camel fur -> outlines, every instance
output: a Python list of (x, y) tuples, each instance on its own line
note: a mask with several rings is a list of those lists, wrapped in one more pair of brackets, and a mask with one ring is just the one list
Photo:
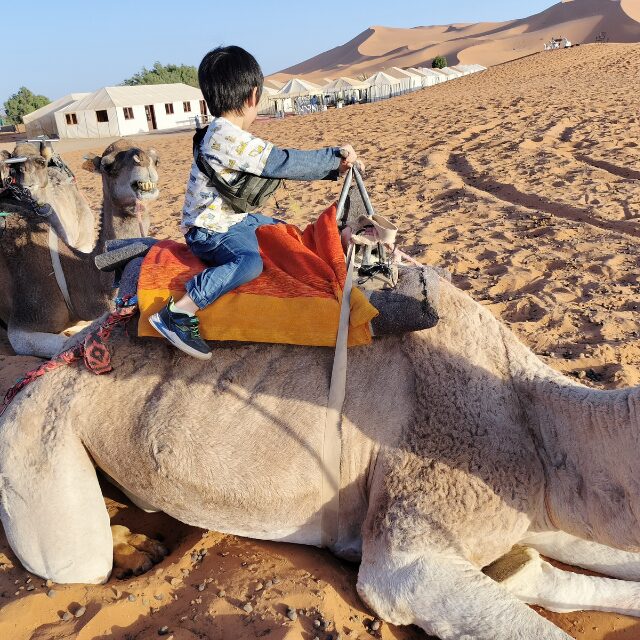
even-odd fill
[[(102, 156), (93, 156), (85, 162), (85, 168), (102, 173), (104, 201), (97, 225), (92, 212), (73, 179), (60, 169), (47, 166), (51, 153), (50, 147), (23, 143), (16, 146), (13, 157), (27, 157), (25, 162), (9, 165), (17, 183), (28, 189), (37, 202), (50, 204), (54, 213), (49, 218), (40, 218), (23, 207), (3, 203), (3, 208), (17, 214), (9, 217), (0, 245), (0, 311), (7, 322), (10, 343), (17, 354), (50, 357), (60, 351), (66, 338), (58, 334), (79, 320), (93, 320), (110, 308), (113, 286), (113, 275), (101, 273), (95, 268), (94, 257), (104, 251), (105, 244), (109, 239), (136, 237), (146, 234), (150, 222), (146, 205), (158, 197), (157, 153), (153, 150), (147, 152), (132, 146), (127, 140), (119, 140), (108, 146)], [(49, 241), (50, 227), (59, 238), (58, 251), (72, 305), (68, 306), (53, 273)]]
[[(358, 591), (377, 616), (393, 624), (414, 624), (444, 640), (566, 640), (569, 636), (526, 606), (525, 601), (557, 610), (599, 608), (640, 616), (639, 495), (640, 388), (596, 392), (565, 377), (545, 365), (486, 309), (443, 279), (439, 307), (440, 322), (435, 328), (401, 337), (388, 337), (349, 351), (349, 371), (342, 435), (339, 537), (332, 551), (342, 557), (360, 560)], [(122, 330), (112, 336), (114, 372), (101, 378), (79, 367), (62, 367), (33, 383), (17, 397), (0, 420), (0, 515), (11, 547), (29, 572), (60, 582), (101, 582), (109, 576), (113, 559), (109, 523), (92, 460), (135, 500), (194, 526), (256, 538), (319, 546), (321, 537), (322, 437), (333, 350), (275, 345), (215, 344), (213, 359), (205, 364), (182, 354), (158, 339), (136, 340)], [(583, 577), (553, 569), (537, 552), (585, 567), (605, 569), (612, 578)], [(514, 559), (508, 555), (515, 544), (528, 547)]]

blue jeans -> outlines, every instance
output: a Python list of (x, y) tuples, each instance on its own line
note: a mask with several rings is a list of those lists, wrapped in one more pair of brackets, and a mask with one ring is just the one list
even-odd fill
[(275, 219), (259, 214), (248, 214), (243, 220), (233, 225), (225, 232), (216, 232), (198, 227), (192, 227), (185, 236), (186, 241), (194, 255), (207, 264), (212, 265), (186, 283), (186, 290), (192, 300), (202, 310), (227, 292), (258, 277), (262, 273), (263, 263), (259, 251), (256, 230), (261, 226), (279, 223)]

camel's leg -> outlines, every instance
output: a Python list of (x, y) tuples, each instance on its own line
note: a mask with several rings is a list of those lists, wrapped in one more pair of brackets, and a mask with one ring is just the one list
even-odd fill
[(627, 552), (609, 547), (598, 543), (587, 541), (561, 531), (549, 532), (530, 533), (520, 543), (532, 547), (544, 555), (561, 562), (591, 570), (615, 578), (626, 580), (640, 581), (640, 553)]
[(640, 617), (640, 584), (627, 581), (582, 575), (558, 569), (542, 559), (535, 549), (517, 546), (508, 554), (501, 558), (485, 569), (485, 573), (500, 582), (501, 586), (526, 603), (539, 605), (549, 610), (562, 613), (579, 610), (592, 610), (612, 612)]
[(31, 355), (44, 358), (50, 358), (62, 351), (65, 342), (68, 338), (63, 335), (32, 331), (17, 328), (10, 322), (8, 326), (8, 338), (12, 348), (19, 355)]
[(404, 625), (415, 624), (430, 634), (446, 640), (570, 640), (570, 636), (541, 617), (510, 593), (462, 558), (436, 549), (416, 552), (391, 551), (388, 544), (365, 542), (358, 580), (358, 590), (361, 596), (381, 618), (393, 624)]
[(24, 402), (20, 408), (24, 417), (18, 418), (14, 411), (14, 420), (5, 420), (0, 435), (0, 515), (9, 544), (27, 571), (58, 583), (102, 583), (108, 578), (112, 567), (113, 549), (109, 519), (93, 465), (79, 438), (63, 420), (47, 428), (45, 420), (37, 408), (30, 410)]

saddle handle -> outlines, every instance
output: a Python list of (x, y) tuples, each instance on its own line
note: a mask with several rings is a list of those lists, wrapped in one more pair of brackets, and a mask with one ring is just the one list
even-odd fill
[(336, 211), (336, 219), (339, 226), (343, 224), (344, 208), (349, 189), (351, 186), (354, 175), (355, 180), (363, 200), (368, 217), (371, 218), (375, 215), (375, 211), (369, 197), (361, 175), (357, 167), (353, 165), (347, 172), (339, 199)]

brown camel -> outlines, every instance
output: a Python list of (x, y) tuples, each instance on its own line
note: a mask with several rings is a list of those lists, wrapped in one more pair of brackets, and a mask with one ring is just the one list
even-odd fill
[[(94, 216), (72, 178), (58, 168), (47, 166), (51, 151), (43, 144), (41, 150), (31, 144), (18, 144), (12, 157), (25, 157), (25, 161), (10, 165), (12, 175), (18, 184), (28, 189), (36, 202), (50, 204), (54, 212), (47, 218), (40, 217), (23, 206), (2, 202), (2, 209), (19, 214), (8, 216), (1, 244), (0, 311), (5, 311), (10, 343), (17, 354), (50, 357), (60, 351), (66, 338), (59, 333), (78, 320), (92, 320), (109, 309), (113, 285), (113, 275), (99, 272), (94, 265), (94, 257), (103, 252), (106, 241), (116, 238), (138, 237), (147, 233), (149, 222), (146, 205), (158, 197), (157, 153), (153, 150), (146, 152), (122, 139), (111, 144), (101, 156), (93, 156), (85, 162), (84, 169), (101, 172), (103, 183), (103, 204), (96, 231)], [(56, 253), (59, 257), (59, 268), (56, 274)]]

